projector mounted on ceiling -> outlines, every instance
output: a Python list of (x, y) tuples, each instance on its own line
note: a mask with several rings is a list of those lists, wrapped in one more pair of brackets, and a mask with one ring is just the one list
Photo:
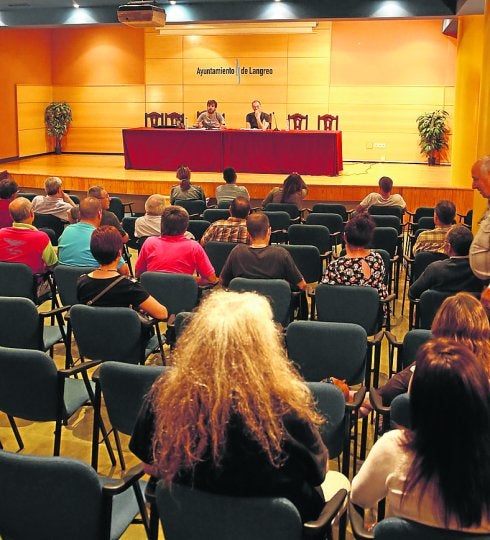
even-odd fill
[(140, 1), (131, 1), (127, 4), (119, 6), (117, 13), (118, 19), (120, 23), (133, 27), (161, 27), (165, 26), (166, 20), (166, 14), (164, 9), (157, 6), (150, 2)]

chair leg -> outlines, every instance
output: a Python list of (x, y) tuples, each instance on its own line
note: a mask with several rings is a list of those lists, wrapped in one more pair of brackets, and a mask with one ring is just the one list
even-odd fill
[(126, 470), (126, 466), (122, 448), (118, 431), (117, 430), (113, 428), (113, 433), (119, 458), (121, 465), (122, 470)]
[(58, 418), (56, 421), (55, 430), (54, 441), (54, 445), (53, 456), (59, 456), (60, 454), (61, 437), (62, 423), (62, 419)]
[(136, 482), (133, 486), (134, 491), (140, 513), (142, 522), (146, 532), (147, 538), (149, 538), (150, 530), (150, 525), (146, 506), (139, 482)]
[(94, 394), (88, 380), (87, 372), (83, 372), (82, 374), (94, 411), (94, 415), (92, 441), (92, 448), (91, 465), (97, 472), (98, 462), (99, 431), (102, 432), (102, 437), (105, 443), (111, 462), (112, 466), (115, 466), (117, 462), (111, 445), (108, 437), (108, 433), (103, 422), (100, 411), (101, 403), (101, 393), (100, 384), (96, 381), (96, 392)]
[(20, 451), (24, 448), (24, 444), (14, 418), (10, 415), (7, 415), (10, 425), (12, 429), (18, 445), (19, 447), (19, 451)]

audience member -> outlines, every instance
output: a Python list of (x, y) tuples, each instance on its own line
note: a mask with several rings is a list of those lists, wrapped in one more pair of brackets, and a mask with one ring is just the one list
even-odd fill
[(254, 100), (252, 103), (253, 112), (247, 114), (246, 119), (246, 123), (248, 128), (266, 130), (271, 122), (271, 117), (267, 114), (261, 110), (261, 102), (258, 100)]
[(401, 195), (397, 194), (392, 194), (393, 185), (393, 181), (390, 177), (383, 176), (378, 180), (379, 191), (368, 194), (359, 204), (356, 209), (357, 212), (369, 209), (369, 207), (374, 205), (379, 206), (398, 206), (405, 210), (406, 204)]
[(302, 208), (304, 196), (306, 197), (308, 189), (301, 176), (297, 173), (291, 173), (285, 180), (282, 187), (277, 187), (272, 189), (262, 203), (263, 208), (270, 203), (288, 203), (295, 204), (298, 208)]
[(107, 191), (101, 186), (94, 186), (89, 188), (87, 196), (89, 197), (93, 197), (101, 201), (102, 215), (100, 226), (109, 225), (115, 227), (120, 233), (124, 243), (128, 243), (129, 236), (123, 228), (117, 216), (111, 211), (109, 209), (111, 199)]
[(141, 411), (130, 442), (130, 449), (147, 464), (146, 469), (164, 480), (168, 487), (174, 483), (191, 486), (207, 492), (237, 496), (280, 496), (288, 498), (297, 508), (303, 521), (317, 518), (323, 506), (324, 497), (320, 486), (325, 478), (328, 455), (317, 430), (322, 420), (315, 410), (311, 394), (286, 355), (282, 343), (282, 337), (273, 321), (271, 308), (267, 300), (258, 294), (215, 291), (205, 298), (180, 337), (171, 359), (172, 368), (155, 382)]
[(346, 223), (344, 234), (346, 254), (332, 261), (328, 265), (322, 282), (332, 285), (363, 286), (370, 286), (377, 289), (381, 300), (388, 296), (388, 289), (384, 281), (386, 271), (382, 256), (369, 248), (372, 240), (375, 224), (372, 218), (366, 213), (359, 213)]
[(218, 105), (216, 100), (212, 99), (207, 101), (207, 109), (200, 114), (197, 120), (197, 127), (201, 128), (210, 129), (221, 129), (224, 127), (225, 123), (224, 117), (216, 110)]
[[(102, 210), (100, 201), (94, 197), (87, 197), (81, 201), (79, 207), (80, 217), (80, 221), (66, 227), (59, 239), (58, 245), (59, 263), (70, 266), (79, 266), (98, 267), (99, 264), (92, 254), (90, 248), (90, 242), (92, 234), (96, 228), (100, 226), (100, 222), (102, 214)], [(128, 275), (130, 270), (121, 257), (118, 270), (121, 274)]]
[[(470, 265), (475, 275), (487, 283), (490, 281), (490, 201), (485, 212), (479, 223), (479, 227), (470, 249)], [(479, 159), (473, 165), (471, 171), (471, 175), (473, 179), (472, 187), (480, 192), (484, 199), (490, 200), (490, 155)], [(485, 296), (490, 293), (490, 289), (483, 291)]]
[(191, 177), (191, 170), (186, 166), (181, 165), (177, 170), (176, 175), (181, 184), (172, 186), (170, 196), (170, 204), (174, 205), (176, 200), (201, 200), (205, 203), (206, 199), (203, 189), (201, 187), (192, 185), (190, 181)]
[(384, 435), (376, 442), (352, 483), (351, 498), (352, 502), (365, 508), (373, 508), (381, 499), (386, 498), (388, 516), (397, 516), (437, 528), (487, 534), (490, 529), (490, 461), (487, 456), (490, 445), (490, 386), (487, 372), (482, 360), (464, 345), (449, 339), (435, 339), (420, 347), (416, 360), (417, 364), (410, 387), (411, 430), (393, 430)]
[(184, 208), (177, 206), (170, 206), (164, 209), (161, 221), (161, 237), (149, 237), (142, 246), (135, 268), (136, 276), (139, 277), (143, 272), (148, 271), (193, 274), (197, 272), (200, 277), (196, 278), (199, 284), (216, 283), (217, 279), (214, 269), (205, 252), (198, 242), (185, 238), (184, 234), (189, 222), (189, 214)]
[(225, 220), (219, 220), (211, 224), (201, 238), (201, 245), (205, 245), (209, 241), (248, 243), (247, 223), (246, 219), (250, 212), (250, 204), (247, 198), (238, 196), (232, 201), (229, 209), (230, 213), (230, 217)]
[(18, 185), (5, 169), (4, 171), (0, 172), (0, 229), (6, 227), (10, 227), (13, 223), (9, 208), (10, 203), (14, 200), (18, 193)]
[(413, 299), (419, 298), (423, 292), (430, 289), (447, 292), (456, 292), (463, 291), (476, 292), (480, 293), (483, 287), (483, 282), (474, 275), (470, 267), (469, 260), (469, 251), (473, 238), (471, 231), (465, 225), (459, 224), (450, 228), (445, 237), (445, 251), (449, 258), (448, 259), (431, 262), (409, 289), (409, 297)]
[(45, 182), (45, 189), (46, 195), (39, 195), (35, 197), (32, 202), (32, 208), (35, 213), (53, 215), (64, 221), (69, 221), (67, 213), (75, 204), (68, 194), (65, 193), (62, 189), (62, 180), (58, 177), (48, 177)]
[[(123, 247), (122, 237), (117, 229), (111, 226), (102, 226), (93, 231), (90, 241), (90, 249), (93, 256), (100, 266), (91, 273), (82, 275), (79, 279), (77, 285), (77, 294), (79, 302), (86, 304), (98, 296), (103, 290), (108, 289), (91, 305), (107, 307), (131, 307), (135, 309), (140, 309), (159, 319), (167, 318), (167, 309), (148, 293), (136, 279), (125, 276), (121, 276), (118, 270), (118, 264), (121, 258)], [(107, 289), (109, 285), (114, 284), (111, 288)]]
[(453, 225), (456, 212), (456, 208), (453, 202), (448, 200), (442, 200), (437, 203), (434, 212), (434, 219), (435, 229), (423, 231), (419, 234), (413, 248), (414, 255), (422, 251), (445, 253), (445, 246), (446, 234)]
[(220, 276), (221, 282), (226, 288), (234, 277), (266, 279), (283, 279), (302, 290), (306, 289), (306, 282), (296, 266), (289, 252), (282, 247), (269, 245), (271, 230), (267, 215), (262, 213), (249, 214), (246, 221), (250, 245), (240, 243), (232, 250), (225, 263)]
[(237, 175), (236, 170), (230, 167), (223, 170), (223, 179), (225, 180), (225, 184), (221, 185), (216, 188), (216, 195), (217, 203), (230, 203), (237, 197), (241, 196), (250, 200), (250, 196), (246, 187), (236, 185)]

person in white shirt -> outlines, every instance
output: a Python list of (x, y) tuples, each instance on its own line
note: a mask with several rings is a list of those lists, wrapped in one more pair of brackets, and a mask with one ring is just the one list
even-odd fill
[(368, 194), (359, 204), (356, 209), (357, 212), (369, 209), (369, 207), (374, 205), (381, 206), (398, 206), (405, 210), (406, 203), (400, 194), (392, 194), (393, 185), (393, 181), (390, 177), (383, 176), (378, 180), (379, 191)]
[(68, 222), (68, 212), (72, 208), (76, 206), (73, 200), (62, 189), (62, 180), (58, 177), (48, 177), (45, 181), (45, 187), (46, 195), (39, 195), (35, 197), (32, 202), (32, 208), (34, 213), (45, 214), (50, 214), (55, 216), (64, 221)]
[(216, 197), (218, 204), (222, 202), (231, 203), (237, 197), (241, 196), (250, 200), (250, 196), (246, 187), (236, 185), (237, 175), (235, 168), (230, 167), (223, 169), (223, 179), (225, 180), (225, 184), (221, 185), (216, 188)]

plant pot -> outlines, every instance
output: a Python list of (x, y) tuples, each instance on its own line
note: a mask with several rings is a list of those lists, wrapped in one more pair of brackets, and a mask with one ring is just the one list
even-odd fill
[(437, 163), (436, 158), (435, 156), (432, 156), (428, 157), (428, 165), (431, 166), (435, 166)]
[(62, 153), (61, 142), (61, 138), (56, 137), (55, 148), (55, 154), (60, 154)]

